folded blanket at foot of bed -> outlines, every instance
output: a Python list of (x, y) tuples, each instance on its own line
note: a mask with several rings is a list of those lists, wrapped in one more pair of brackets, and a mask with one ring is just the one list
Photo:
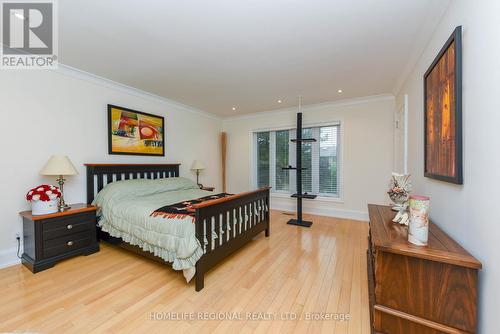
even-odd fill
[(183, 201), (178, 203), (167, 205), (155, 210), (151, 215), (153, 217), (158, 217), (176, 219), (183, 219), (189, 216), (193, 218), (193, 224), (195, 221), (195, 210), (193, 206), (207, 201), (223, 198), (232, 195), (227, 193), (221, 193), (212, 195), (190, 200)]

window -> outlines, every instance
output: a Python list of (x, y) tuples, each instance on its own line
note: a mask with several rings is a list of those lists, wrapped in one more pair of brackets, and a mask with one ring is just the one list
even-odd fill
[(275, 186), (276, 190), (288, 191), (290, 187), (290, 183), (289, 172), (282, 169), (283, 165), (285, 167), (289, 165), (289, 130), (283, 131), (275, 131), (276, 160), (275, 167), (276, 179)]
[[(302, 171), (302, 184), (303, 192), (324, 196), (339, 197), (340, 191), (340, 125), (334, 125), (304, 128), (302, 138), (315, 138), (316, 142), (302, 144), (302, 166), (307, 169)], [(290, 165), (295, 167), (296, 144), (289, 141), (296, 137), (296, 129), (285, 130), (269, 131), (254, 133), (254, 138), (256, 150), (256, 182), (258, 187), (271, 186), (273, 192), (294, 193), (296, 189), (296, 172), (281, 169)]]
[(268, 132), (257, 133), (257, 183), (258, 187), (266, 186), (270, 184), (270, 149), (269, 141), (270, 137), (270, 133)]

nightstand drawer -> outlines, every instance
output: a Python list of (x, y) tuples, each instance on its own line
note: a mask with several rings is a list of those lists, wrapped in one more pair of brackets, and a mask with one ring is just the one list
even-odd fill
[(82, 232), (69, 234), (62, 237), (44, 241), (43, 246), (43, 257), (46, 258), (55, 256), (63, 254), (70, 251), (75, 250), (89, 246), (92, 242), (92, 235), (91, 230)]
[(73, 215), (66, 218), (49, 221), (44, 222), (42, 229), (42, 237), (44, 241), (80, 232), (87, 231), (91, 230), (96, 223), (94, 214), (81, 214), (79, 215)]

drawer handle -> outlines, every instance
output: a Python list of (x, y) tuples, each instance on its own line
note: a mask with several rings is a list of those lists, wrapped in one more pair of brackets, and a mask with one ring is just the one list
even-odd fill
[(67, 246), (72, 246), (73, 245), (73, 241), (68, 241), (67, 244)]
[(67, 224), (67, 229), (70, 230), (73, 228), (73, 225), (69, 224), (68, 226)]

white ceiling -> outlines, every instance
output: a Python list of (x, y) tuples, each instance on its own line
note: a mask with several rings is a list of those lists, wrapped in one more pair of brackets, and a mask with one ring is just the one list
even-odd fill
[(447, 6), (449, 0), (238, 0), (166, 0), (74, 0), (59, 2), (59, 16), (60, 60), (63, 64), (203, 110), (223, 116), (269, 110), (296, 105), (298, 94), (303, 96), (304, 104), (308, 104), (394, 92), (403, 77), (409, 71), (420, 54)]

